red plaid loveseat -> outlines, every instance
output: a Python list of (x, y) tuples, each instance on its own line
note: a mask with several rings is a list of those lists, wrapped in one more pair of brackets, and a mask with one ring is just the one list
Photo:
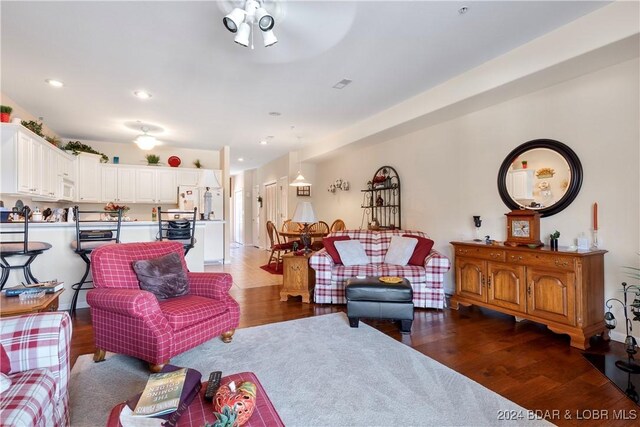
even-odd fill
[(133, 261), (157, 258), (172, 253), (179, 254), (184, 270), (187, 271), (183, 245), (177, 242), (164, 241), (145, 243), (129, 243), (104, 246), (93, 251), (91, 266), (95, 289), (88, 291), (87, 301), (90, 306), (96, 346), (95, 361), (104, 360), (105, 351), (124, 354), (149, 362), (153, 371), (159, 369), (173, 357), (214, 337), (222, 335), (223, 341), (230, 343), (234, 330), (239, 324), (239, 304), (228, 294), (232, 284), (232, 276), (226, 273), (203, 273), (187, 272), (190, 294), (159, 301), (151, 292), (140, 290), (138, 280), (132, 266)]
[(0, 426), (69, 426), (69, 398), (68, 385), (70, 370), (69, 353), (72, 328), (69, 315), (64, 312), (48, 312), (4, 318), (0, 321), (0, 342), (7, 353), (11, 370), (8, 375), (12, 382), (11, 387), (0, 395)]
[(376, 276), (396, 276), (405, 277), (411, 282), (414, 297), (413, 301), (415, 307), (443, 309), (445, 297), (443, 283), (445, 273), (449, 271), (451, 264), (448, 258), (433, 249), (425, 260), (424, 266), (417, 266), (411, 265), (403, 266), (384, 264), (384, 258), (390, 244), (392, 236), (401, 236), (405, 234), (427, 237), (424, 233), (417, 231), (395, 230), (374, 231), (368, 230), (345, 230), (334, 232), (330, 236), (342, 236), (347, 235), (352, 239), (359, 240), (362, 244), (369, 259), (369, 264), (357, 266), (335, 265), (330, 255), (323, 249), (315, 254), (310, 258), (309, 265), (315, 270), (316, 276), (314, 299), (315, 303), (336, 304), (346, 304), (345, 285), (346, 280), (357, 275)]

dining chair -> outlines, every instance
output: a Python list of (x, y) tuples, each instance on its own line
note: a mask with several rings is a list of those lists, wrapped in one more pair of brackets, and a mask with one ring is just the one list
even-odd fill
[(183, 244), (185, 256), (195, 245), (196, 241), (195, 236), (195, 232), (197, 213), (197, 208), (187, 211), (176, 211), (178, 210), (163, 211), (159, 205), (157, 209), (158, 215), (158, 220), (159, 232), (157, 238), (158, 241), (168, 240), (171, 241), (177, 241)]
[[(301, 232), (303, 229), (303, 225), (297, 222), (294, 222), (290, 219), (288, 219), (283, 222), (281, 229), (282, 232)], [(299, 237), (285, 237), (284, 239), (288, 242), (292, 242), (296, 241), (297, 242), (300, 240)]]
[[(38, 255), (51, 248), (53, 246), (47, 242), (29, 241), (28, 234), (30, 209), (26, 205), (21, 213), (24, 218), (21, 228), (0, 230), (0, 235), (7, 235), (20, 236), (20, 240), (13, 240), (17, 237), (12, 237), (10, 241), (2, 240), (0, 243), (0, 265), (1, 269), (0, 284), (0, 289), (3, 289), (8, 279), (12, 269), (22, 269), (25, 279), (27, 283), (37, 283), (39, 282), (34, 276), (31, 271), (31, 265)], [(16, 264), (10, 264), (6, 258), (16, 257), (23, 261)]]
[(310, 233), (322, 233), (325, 235), (321, 237), (314, 237), (310, 248), (314, 251), (320, 250), (324, 248), (323, 241), (322, 241), (324, 236), (328, 235), (330, 231), (330, 227), (325, 221), (320, 221), (315, 223), (310, 226)]
[[(81, 210), (77, 205), (71, 209), (75, 219), (76, 237), (71, 243), (71, 247), (74, 251), (85, 263), (85, 270), (80, 281), (72, 285), (71, 288), (74, 292), (69, 312), (71, 317), (75, 317), (77, 304), (80, 291), (93, 289), (93, 280), (87, 280), (91, 267), (91, 255), (94, 250), (105, 245), (120, 243), (120, 235), (122, 219), (122, 210), (111, 211), (101, 210)], [(102, 221), (106, 216), (111, 221)]]
[(339, 219), (337, 219), (331, 224), (330, 228), (330, 232), (332, 233), (336, 231), (341, 231), (346, 229), (346, 226), (343, 220)]
[(271, 253), (267, 265), (271, 264), (272, 260), (276, 260), (276, 271), (278, 271), (279, 267), (282, 262), (282, 254), (293, 250), (293, 246), (295, 242), (284, 242), (278, 232), (275, 226), (272, 221), (267, 221), (266, 226), (267, 230), (267, 234), (270, 241), (270, 245)]

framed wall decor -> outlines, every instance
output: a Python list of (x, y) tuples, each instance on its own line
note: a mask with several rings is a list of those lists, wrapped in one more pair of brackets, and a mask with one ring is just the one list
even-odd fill
[(297, 187), (297, 196), (303, 196), (307, 197), (310, 196), (310, 186), (300, 186), (302, 187)]

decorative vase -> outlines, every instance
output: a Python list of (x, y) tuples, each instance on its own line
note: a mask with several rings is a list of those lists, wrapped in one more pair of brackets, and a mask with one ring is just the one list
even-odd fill
[(550, 248), (553, 250), (558, 250), (558, 239), (550, 239)]
[(11, 113), (0, 113), (0, 122), (5, 123), (9, 123), (10, 121), (10, 117)]
[(222, 385), (216, 393), (213, 403), (214, 412), (222, 412), (225, 406), (234, 410), (237, 414), (237, 418), (234, 427), (244, 425), (250, 418), (254, 411), (256, 403), (256, 396), (257, 388), (255, 384), (250, 382), (242, 382), (237, 388), (228, 384)]

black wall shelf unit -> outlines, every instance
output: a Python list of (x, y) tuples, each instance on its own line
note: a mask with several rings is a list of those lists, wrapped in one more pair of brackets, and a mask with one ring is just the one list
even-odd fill
[(392, 166), (382, 166), (374, 174), (372, 180), (367, 183), (367, 188), (362, 190), (363, 196), (363, 201), (361, 207), (363, 210), (363, 227), (366, 219), (366, 228), (373, 229), (401, 229), (401, 189), (400, 180), (397, 172)]

